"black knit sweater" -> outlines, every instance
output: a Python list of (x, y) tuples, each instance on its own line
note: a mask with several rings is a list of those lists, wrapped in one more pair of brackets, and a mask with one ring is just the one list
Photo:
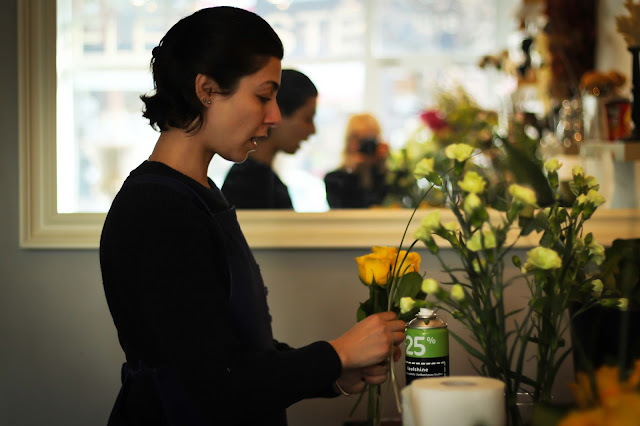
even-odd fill
[(223, 194), (237, 209), (293, 209), (292, 201), (287, 187), (279, 178), (272, 168), (249, 157), (242, 163), (234, 164), (230, 169), (221, 188)]
[[(341, 373), (340, 359), (328, 342), (317, 342), (296, 350), (276, 341), (275, 350), (253, 351), (244, 349), (231, 323), (229, 302), (230, 280), (222, 238), (211, 217), (188, 196), (162, 184), (147, 183), (124, 187), (116, 196), (103, 227), (100, 246), (101, 270), (106, 297), (127, 361), (142, 360), (149, 365), (167, 366), (175, 373), (194, 405), (211, 424), (243, 424), (286, 425), (285, 408), (305, 398), (333, 395), (331, 385)], [(145, 162), (130, 175), (153, 174), (177, 179), (194, 189), (214, 213), (228, 208), (228, 203), (212, 182), (210, 189), (161, 163)], [(129, 392), (126, 409), (130, 418), (137, 418), (137, 424), (162, 424), (160, 406), (152, 387), (146, 383)]]

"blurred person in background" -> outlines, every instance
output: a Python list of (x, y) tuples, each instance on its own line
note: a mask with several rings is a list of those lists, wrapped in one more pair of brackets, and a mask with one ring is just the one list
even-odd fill
[(366, 113), (351, 115), (346, 127), (342, 166), (327, 174), (324, 179), (328, 203), (331, 208), (365, 208), (382, 204), (388, 190), (385, 180), (386, 176), (386, 168), (385, 163), (389, 153), (388, 145), (381, 140), (381, 127), (378, 121), (373, 115)]
[(280, 125), (270, 129), (268, 138), (260, 143), (244, 162), (233, 165), (227, 174), (221, 190), (231, 204), (240, 209), (293, 209), (292, 203), (288, 189), (273, 169), (273, 162), (278, 153), (294, 154), (300, 147), (300, 143), (315, 133), (314, 119), (316, 110), (318, 92), (312, 81), (303, 73), (290, 69), (282, 70), (281, 85), (276, 98), (282, 117)]

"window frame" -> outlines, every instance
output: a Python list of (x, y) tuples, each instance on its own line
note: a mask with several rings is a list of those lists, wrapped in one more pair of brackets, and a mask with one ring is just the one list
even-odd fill
[[(56, 2), (48, 0), (23, 0), (18, 3), (18, 104), (20, 223), (20, 247), (27, 249), (98, 249), (100, 235), (106, 213), (57, 213), (56, 115)], [(398, 245), (411, 214), (411, 210), (401, 209), (375, 210), (339, 210), (320, 213), (298, 213), (290, 211), (238, 211), (238, 216), (248, 241), (253, 248), (363, 248), (375, 245)], [(609, 245), (617, 235), (640, 236), (640, 210), (602, 210), (589, 222), (599, 241)], [(519, 239), (516, 246), (526, 247), (538, 244), (535, 236)], [(371, 72), (379, 72), (380, 66), (369, 67), (373, 59), (369, 56), (366, 65)], [(378, 99), (376, 94), (370, 93), (367, 102), (375, 103)], [(418, 223), (412, 223), (407, 234), (410, 236)], [(443, 210), (443, 221), (449, 214), (449, 210)], [(373, 81), (369, 74), (366, 80)]]

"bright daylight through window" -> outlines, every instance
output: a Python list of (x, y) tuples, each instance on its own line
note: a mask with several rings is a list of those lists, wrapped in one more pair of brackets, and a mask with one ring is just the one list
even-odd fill
[[(278, 157), (275, 168), (289, 188), (296, 212), (323, 211), (328, 209), (324, 192), (323, 175), (340, 164), (346, 120), (351, 113), (371, 112), (380, 119), (385, 140), (393, 147), (401, 146), (416, 125), (420, 111), (432, 101), (436, 89), (460, 83), (485, 106), (498, 106), (501, 80), (476, 65), (480, 57), (508, 47), (508, 35), (514, 32), (514, 0), (246, 0), (229, 2), (193, 0), (57, 0), (57, 212), (62, 213), (105, 212), (128, 173), (149, 155), (158, 136), (142, 117), (140, 95), (153, 89), (149, 67), (150, 52), (166, 31), (178, 18), (206, 6), (230, 4), (251, 10), (262, 16), (276, 29), (286, 47), (283, 67), (299, 69), (311, 77), (320, 92), (316, 123), (317, 131), (296, 155)], [(210, 175), (220, 186), (230, 164), (223, 160), (212, 162)]]

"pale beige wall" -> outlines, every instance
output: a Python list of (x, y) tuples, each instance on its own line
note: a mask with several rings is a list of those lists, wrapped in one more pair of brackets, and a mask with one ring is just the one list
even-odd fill
[[(119, 368), (123, 358), (103, 295), (96, 250), (22, 250), (18, 248), (18, 159), (16, 37), (16, 0), (0, 0), (0, 56), (2, 60), (0, 68), (0, 212), (0, 426), (88, 426), (104, 424), (119, 385)], [(353, 323), (357, 304), (366, 298), (366, 291), (357, 281), (353, 258), (365, 252), (361, 250), (263, 250), (256, 253), (270, 291), (269, 298), (274, 318), (274, 329), (277, 337), (294, 345), (301, 345), (315, 340), (335, 337)], [(289, 410), (291, 426), (335, 425), (346, 419), (354, 397), (334, 400), (317, 400), (300, 403)], [(468, 374), (472, 371), (464, 352), (452, 343), (451, 361), (453, 374)], [(566, 398), (565, 382), (570, 378), (571, 366), (566, 364), (559, 380), (558, 398)], [(435, 260), (425, 255), (424, 267), (430, 271), (438, 271)], [(514, 304), (526, 301), (521, 297), (513, 294), (510, 299)], [(386, 407), (393, 408), (389, 398)]]

